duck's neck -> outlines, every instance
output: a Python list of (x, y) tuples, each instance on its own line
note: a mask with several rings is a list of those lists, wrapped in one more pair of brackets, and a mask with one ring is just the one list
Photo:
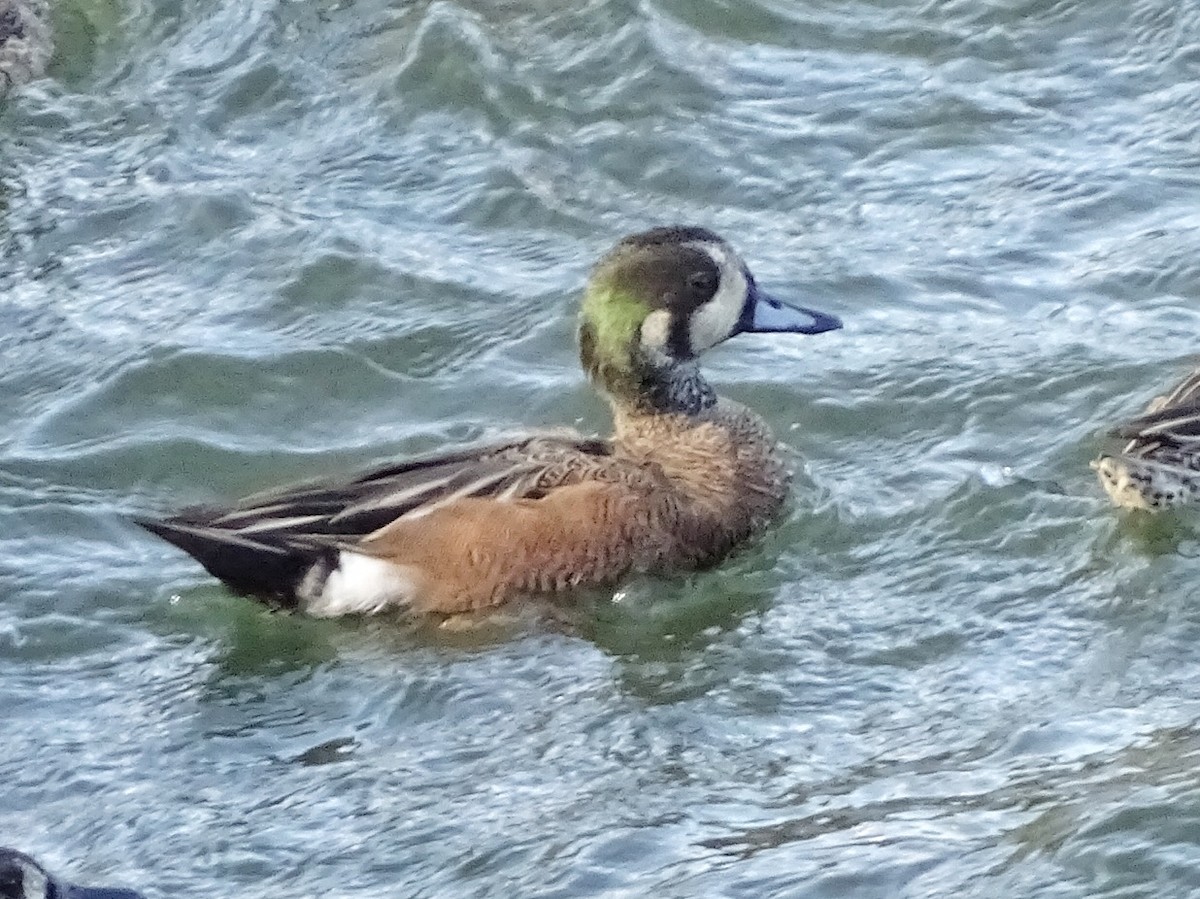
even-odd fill
[(637, 401), (648, 413), (673, 413), (689, 415), (697, 415), (717, 403), (717, 393), (703, 376), (694, 360), (683, 362), (665, 359), (645, 360), (639, 367), (641, 374), (641, 382)]
[(717, 394), (701, 373), (695, 361), (680, 362), (655, 354), (657, 358), (648, 358), (642, 353), (638, 358), (623, 366), (594, 366), (589, 369), (593, 382), (609, 397), (615, 407), (627, 414), (642, 415), (676, 414), (695, 416), (717, 404)]

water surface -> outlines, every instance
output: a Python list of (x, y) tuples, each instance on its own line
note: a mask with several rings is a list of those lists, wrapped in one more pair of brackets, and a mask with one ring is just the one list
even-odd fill
[[(1087, 468), (1109, 424), (1165, 388), (1200, 352), (1200, 3), (1159, 0), (935, 0), (926, 3), (675, 0), (504, 3), (463, 0), (59, 0), (61, 44), (50, 77), (13, 94), (0, 115), (0, 710), (0, 834), (73, 879), (125, 883), (154, 896), (1162, 897), (1200, 887), (1199, 529), (1187, 516), (1152, 522), (1112, 512)], [(714, 382), (764, 412), (799, 466), (795, 506), (771, 536), (716, 571), (677, 581), (635, 581), (563, 615), (520, 614), (462, 633), (390, 619), (319, 622), (276, 616), (221, 591), (190, 560), (133, 528), (126, 517), (541, 425), (606, 428), (606, 411), (582, 381), (572, 342), (573, 309), (589, 263), (621, 234), (673, 220), (709, 225), (735, 242), (769, 290), (844, 316), (846, 330), (813, 338), (739, 338), (707, 359)]]

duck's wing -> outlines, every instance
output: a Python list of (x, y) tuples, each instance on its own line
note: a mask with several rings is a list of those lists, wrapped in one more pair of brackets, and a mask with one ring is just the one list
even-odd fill
[(295, 605), (298, 585), (316, 564), (335, 564), (340, 550), (353, 548), (368, 536), (405, 517), (417, 518), (464, 499), (512, 500), (538, 498), (548, 490), (571, 482), (613, 452), (609, 442), (579, 437), (536, 437), (417, 459), (378, 468), (347, 481), (313, 482), (250, 496), (232, 507), (194, 507), (167, 518), (135, 518), (136, 523), (195, 557), (212, 574), (234, 589), (283, 606)]
[(1153, 401), (1145, 413), (1114, 428), (1112, 434), (1130, 441), (1123, 451), (1127, 455), (1143, 455), (1165, 446), (1182, 450), (1200, 449), (1200, 368), (1188, 375), (1166, 395)]

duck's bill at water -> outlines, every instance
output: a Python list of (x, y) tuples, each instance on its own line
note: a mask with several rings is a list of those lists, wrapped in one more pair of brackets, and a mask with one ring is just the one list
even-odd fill
[(790, 333), (817, 334), (842, 328), (842, 322), (838, 317), (818, 311), (786, 303), (773, 297), (756, 287), (752, 287), (747, 297), (735, 333)]

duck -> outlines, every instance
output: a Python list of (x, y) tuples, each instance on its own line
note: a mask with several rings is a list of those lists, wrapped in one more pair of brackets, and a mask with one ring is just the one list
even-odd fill
[(537, 433), (390, 464), (350, 478), (317, 481), (258, 494), (226, 507), (197, 507), (164, 518), (137, 517), (137, 524), (185, 551), (234, 592), (314, 617), (372, 614), (392, 609), (449, 616), (489, 609), (521, 597), (612, 585), (634, 572), (665, 576), (712, 566), (768, 527), (786, 505), (791, 477), (781, 447), (757, 412), (717, 394), (698, 368), (698, 356), (737, 334), (756, 333), (817, 335), (843, 326), (837, 316), (781, 301), (762, 289), (731, 244), (705, 227), (671, 225), (623, 237), (593, 268), (583, 291), (577, 327), (579, 358), (587, 377), (612, 407), (613, 434), (605, 439), (571, 432)]
[(25, 853), (6, 847), (0, 847), (0, 899), (143, 899), (141, 894), (129, 889), (102, 887), (88, 887), (63, 882), (52, 875), (34, 859)]
[(53, 51), (52, 33), (48, 0), (0, 0), (0, 97), (12, 88), (40, 77), (44, 73)]
[(1128, 441), (1117, 454), (1101, 454), (1092, 464), (1105, 491), (1118, 507), (1154, 512), (1181, 507), (1200, 499), (1200, 367), (1186, 375), (1169, 393), (1153, 399), (1142, 414), (1119, 425), (1110, 432), (1111, 436)]

